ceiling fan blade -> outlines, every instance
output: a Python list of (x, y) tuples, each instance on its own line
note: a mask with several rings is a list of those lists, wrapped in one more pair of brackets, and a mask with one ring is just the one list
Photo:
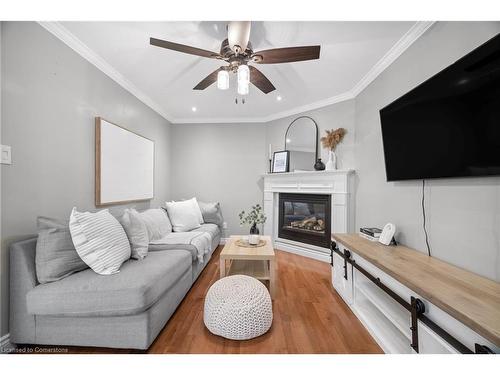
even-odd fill
[(205, 89), (217, 81), (217, 77), (219, 70), (220, 72), (223, 68), (221, 66), (220, 68), (211, 73), (196, 85), (193, 89), (194, 90), (203, 90)]
[(296, 47), (280, 48), (265, 50), (256, 52), (252, 55), (254, 63), (265, 64), (286, 63), (319, 59), (320, 53), (320, 46), (318, 45), (316, 46), (308, 46)]
[(266, 94), (275, 90), (274, 86), (264, 74), (253, 66), (249, 66), (250, 72), (250, 82), (253, 84), (263, 92)]
[(155, 46), (164, 48), (184, 53), (203, 57), (212, 58), (221, 58), (220, 54), (210, 51), (194, 47), (176, 43), (154, 38), (150, 38), (150, 44)]

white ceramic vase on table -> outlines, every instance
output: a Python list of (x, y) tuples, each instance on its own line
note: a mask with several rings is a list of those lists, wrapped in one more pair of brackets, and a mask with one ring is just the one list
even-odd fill
[(249, 244), (253, 245), (257, 245), (258, 244), (260, 240), (260, 236), (255, 234), (251, 234), (248, 236), (248, 240)]
[(336, 164), (336, 155), (334, 151), (330, 150), (328, 160), (326, 164), (326, 170), (335, 170), (337, 169)]

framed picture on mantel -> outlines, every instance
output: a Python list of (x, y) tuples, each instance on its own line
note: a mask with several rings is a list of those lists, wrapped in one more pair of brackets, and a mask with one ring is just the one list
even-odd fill
[(284, 151), (280, 151), (274, 152), (273, 157), (272, 169), (272, 173), (284, 173), (289, 172), (289, 166), (290, 152), (286, 150)]

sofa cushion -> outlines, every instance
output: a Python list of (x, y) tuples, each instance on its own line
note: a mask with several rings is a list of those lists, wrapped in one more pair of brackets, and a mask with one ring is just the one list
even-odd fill
[(215, 225), (217, 224), (205, 223), (200, 226), (200, 228), (193, 229), (192, 232), (208, 232), (211, 236), (213, 238), (220, 236), (221, 232), (219, 226)]
[(170, 221), (166, 212), (162, 207), (157, 209), (148, 209), (139, 213), (139, 216), (146, 226), (149, 239), (149, 241), (153, 241), (159, 239), (163, 237), (172, 231), (172, 226)]
[(221, 203), (215, 202), (208, 203), (197, 201), (201, 211), (204, 223), (210, 223), (215, 224), (219, 226), (223, 226), (223, 219), (220, 204)]
[(88, 265), (79, 256), (73, 244), (68, 224), (61, 223), (54, 219), (43, 217), (37, 217), (38, 233), (38, 239), (36, 243), (36, 273), (38, 281), (41, 284), (62, 279), (74, 273), (88, 268)]
[(194, 197), (186, 201), (191, 203), (193, 211), (195, 212), (199, 222), (199, 224), (203, 224), (204, 222), (203, 216), (199, 205), (196, 197)]
[(180, 250), (186, 251), (190, 253), (193, 263), (197, 258), (198, 254), (198, 250), (197, 249), (194, 245), (188, 244), (149, 244), (148, 253), (155, 252), (159, 252), (167, 250), (171, 250), (175, 251)]
[(122, 226), (115, 217), (111, 215), (107, 209), (96, 212), (78, 212), (75, 206), (71, 213), (70, 218), (69, 227), (73, 243), (80, 258), (93, 270), (97, 273), (103, 275), (111, 275), (119, 272), (121, 265), (131, 257), (131, 248), (126, 234)]
[(167, 212), (173, 227), (173, 232), (186, 232), (196, 228), (200, 228), (200, 216), (202, 221), (201, 212), (198, 205), (195, 207), (192, 200), (187, 201), (171, 202), (165, 202)]
[(191, 256), (187, 251), (177, 250), (176, 251), (160, 252), (151, 253), (142, 261), (130, 260), (123, 264), (119, 273), (108, 276), (98, 275), (90, 269), (76, 273), (61, 280), (51, 283), (38, 285), (27, 294), (27, 306), (29, 314), (42, 315), (85, 316), (111, 316), (136, 314), (146, 310), (151, 306), (187, 272), (191, 272)]
[(148, 230), (145, 223), (141, 218), (139, 213), (134, 209), (126, 209), (119, 220), (125, 230), (131, 246), (131, 257), (140, 260), (147, 256), (149, 240)]
[[(150, 242), (148, 250), (152, 252), (156, 251), (173, 250), (185, 250), (190, 252), (192, 256), (193, 261), (197, 260), (198, 253), (198, 249), (194, 245), (188, 244), (167, 244), (163, 243), (159, 244), (151, 244)], [(201, 227), (191, 231), (194, 232), (207, 232), (212, 236), (212, 240), (211, 253), (216, 249), (220, 242), (221, 237), (221, 233), (220, 229), (217, 225), (213, 224), (202, 224)]]

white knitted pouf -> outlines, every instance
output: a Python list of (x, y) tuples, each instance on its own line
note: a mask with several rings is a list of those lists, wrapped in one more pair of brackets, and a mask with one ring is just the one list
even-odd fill
[(241, 275), (233, 275), (221, 279), (215, 282), (209, 289), (205, 299), (204, 310), (204, 321), (205, 325), (211, 333), (230, 339), (239, 340), (245, 340), (257, 337), (267, 332), (271, 326), (273, 317), (271, 297), (266, 287), (258, 280), (252, 277)]

